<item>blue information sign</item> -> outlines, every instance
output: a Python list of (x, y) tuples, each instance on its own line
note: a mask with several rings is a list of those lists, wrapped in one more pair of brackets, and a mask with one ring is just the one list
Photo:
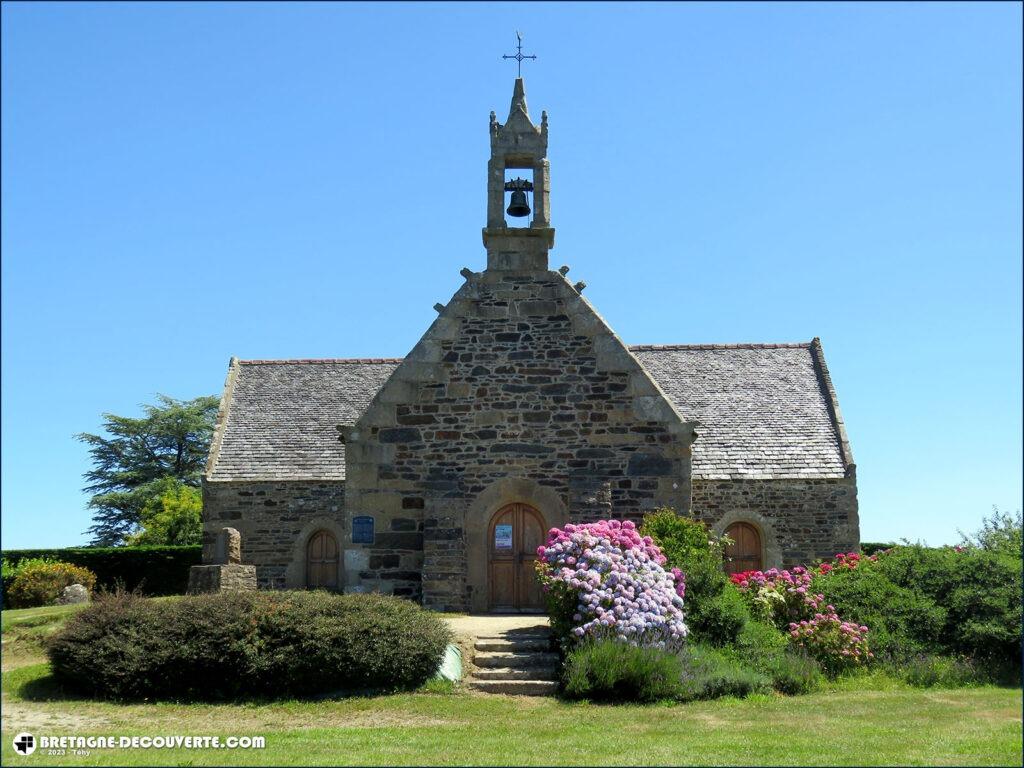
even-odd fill
[(374, 540), (374, 518), (370, 516), (354, 516), (352, 519), (352, 542), (360, 544), (373, 544)]

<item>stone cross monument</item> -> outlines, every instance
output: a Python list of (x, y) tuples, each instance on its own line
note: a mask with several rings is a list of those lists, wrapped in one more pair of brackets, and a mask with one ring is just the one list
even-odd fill
[(214, 564), (192, 566), (190, 570), (188, 590), (189, 594), (225, 591), (250, 591), (256, 589), (256, 565), (242, 565), (241, 544), (241, 535), (235, 528), (225, 527), (217, 534)]

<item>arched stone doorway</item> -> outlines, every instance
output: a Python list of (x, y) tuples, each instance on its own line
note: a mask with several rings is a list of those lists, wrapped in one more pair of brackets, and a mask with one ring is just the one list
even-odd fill
[(536, 549), (544, 543), (546, 528), (544, 519), (536, 508), (522, 503), (511, 503), (497, 510), (491, 518), (488, 528), (488, 609), (494, 611), (541, 612), (544, 608), (543, 594), (535, 571)]
[(726, 561), (725, 566), (727, 573), (737, 573), (746, 571), (763, 569), (763, 554), (762, 539), (759, 531), (753, 524), (743, 521), (737, 521), (728, 526), (724, 533), (734, 542), (725, 548)]
[(313, 533), (309, 538), (306, 549), (306, 586), (310, 588), (339, 589), (339, 548), (337, 540), (331, 532), (321, 529)]

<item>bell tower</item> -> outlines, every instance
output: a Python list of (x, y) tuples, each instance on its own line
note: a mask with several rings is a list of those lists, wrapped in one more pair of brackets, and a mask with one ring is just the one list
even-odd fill
[[(487, 251), (487, 270), (528, 271), (548, 269), (548, 251), (554, 244), (554, 229), (550, 226), (549, 209), (549, 162), (547, 158), (548, 128), (546, 112), (542, 112), (541, 125), (534, 125), (528, 113), (523, 78), (517, 77), (515, 84), (509, 114), (505, 124), (498, 123), (494, 112), (490, 112), (490, 134), (491, 154), (488, 166), (488, 186), (487, 225), (483, 230), (483, 241)], [(515, 170), (525, 171), (526, 178), (519, 174), (509, 178)], [(510, 200), (506, 209), (506, 196)]]

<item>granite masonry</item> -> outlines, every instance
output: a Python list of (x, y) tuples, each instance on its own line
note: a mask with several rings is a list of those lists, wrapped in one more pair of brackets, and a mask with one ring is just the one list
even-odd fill
[[(204, 563), (216, 559), (216, 533), (227, 524), (239, 531), (261, 588), (317, 587), (402, 594), (439, 610), (537, 609), (528, 584), (536, 539), (550, 526), (605, 517), (639, 519), (646, 511), (663, 506), (697, 516), (721, 533), (741, 523), (756, 531), (753, 555), (765, 566), (805, 562), (859, 546), (855, 465), (820, 343), (709, 345), (626, 346), (582, 295), (585, 286), (567, 279), (568, 268), (548, 269), (555, 231), (550, 227), (546, 113), (537, 127), (529, 117), (522, 80), (518, 79), (506, 123), (491, 117), (485, 271), (462, 270), (463, 284), (413, 349), (403, 359), (231, 361), (204, 486)], [(504, 204), (510, 168), (530, 174), (534, 218), (523, 228), (506, 223)]]

